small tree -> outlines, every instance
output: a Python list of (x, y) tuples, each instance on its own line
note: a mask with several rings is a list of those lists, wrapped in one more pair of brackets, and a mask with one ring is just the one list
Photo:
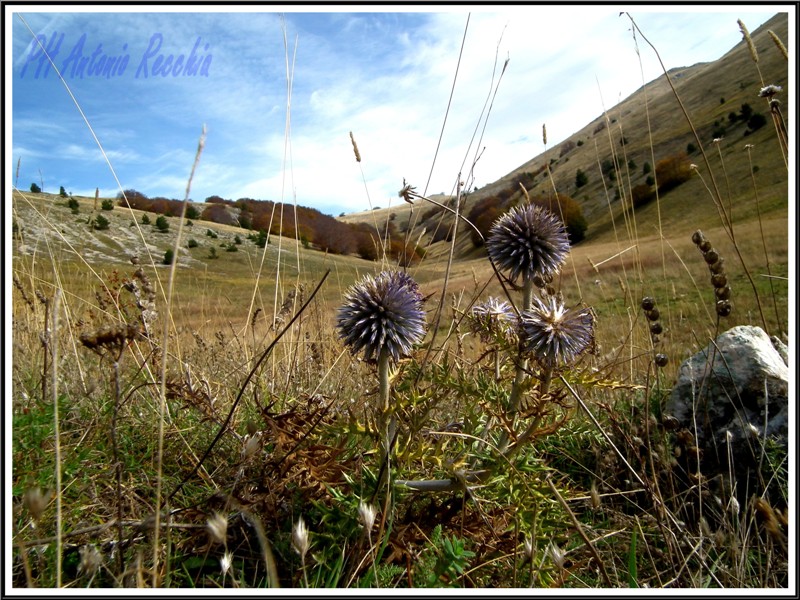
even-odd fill
[(41, 188), (36, 183), (32, 183), (30, 187), (30, 191), (33, 193), (41, 193)]
[(195, 248), (199, 246), (199, 243), (194, 239), (192, 238), (188, 240), (187, 244), (188, 248)]
[(163, 264), (167, 265), (171, 265), (174, 261), (174, 250), (170, 248), (166, 250), (164, 256), (163, 260)]
[(588, 177), (581, 169), (577, 169), (575, 179), (575, 184), (576, 188), (582, 187), (588, 183)]
[(185, 217), (188, 219), (192, 219), (197, 220), (200, 216), (200, 214), (196, 208), (191, 205), (186, 206)]
[(147, 225), (149, 225), (151, 221), (150, 220), (149, 216), (147, 214), (143, 214), (142, 219), (142, 224)]
[(647, 174), (651, 172), (652, 168), (649, 162), (645, 162), (643, 165), (642, 170), (642, 174), (646, 175)]
[(72, 214), (78, 214), (80, 205), (78, 201), (74, 198), (70, 198), (67, 203), (67, 205), (71, 210)]
[(93, 221), (93, 225), (94, 229), (99, 230), (107, 230), (109, 227), (109, 221), (105, 217), (101, 215), (97, 215)]
[(215, 259), (219, 258), (217, 254), (216, 248), (212, 246), (209, 250), (209, 253), (208, 258), (211, 259)]
[(166, 217), (161, 214), (156, 220), (155, 225), (159, 232), (164, 233), (169, 230), (169, 223)]
[(60, 186), (59, 194), (61, 198), (66, 198), (68, 195), (64, 187), (65, 186)]
[(106, 199), (102, 201), (101, 206), (102, 210), (106, 211), (110, 211), (114, 209), (114, 204), (113, 200), (109, 199)]
[(752, 131), (754, 131), (764, 126), (767, 122), (766, 118), (760, 113), (753, 113), (748, 120), (747, 123), (748, 128)]

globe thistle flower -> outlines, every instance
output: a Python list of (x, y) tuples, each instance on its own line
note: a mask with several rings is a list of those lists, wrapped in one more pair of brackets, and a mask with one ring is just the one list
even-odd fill
[(514, 343), (516, 335), (517, 316), (508, 302), (491, 297), (484, 302), (474, 305), (468, 316), (471, 332), (479, 334), (484, 343), (499, 338)]
[(345, 302), (338, 312), (336, 325), (340, 336), (354, 354), (364, 350), (366, 360), (377, 360), (384, 352), (395, 362), (410, 353), (413, 346), (423, 339), (425, 332), (425, 316), (422, 306), (422, 298), (417, 284), (408, 274), (401, 272), (383, 272), (374, 277), (369, 274), (349, 289), (345, 297)]
[(552, 368), (558, 363), (569, 363), (589, 347), (593, 339), (593, 318), (589, 309), (569, 310), (557, 298), (550, 297), (547, 304), (538, 298), (534, 298), (532, 308), (522, 312), (521, 321), (523, 348), (533, 353), (539, 362), (547, 367)]
[(486, 245), (490, 257), (500, 270), (507, 271), (512, 282), (520, 277), (524, 280), (532, 280), (535, 275), (547, 276), (556, 273), (564, 261), (569, 250), (569, 239), (563, 224), (558, 217), (546, 209), (532, 204), (513, 208), (497, 220), (490, 230)]

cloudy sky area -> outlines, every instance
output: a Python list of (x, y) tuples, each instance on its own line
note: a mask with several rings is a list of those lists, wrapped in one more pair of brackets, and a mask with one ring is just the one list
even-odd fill
[[(115, 196), (120, 188), (81, 115), (54, 70), (42, 61), (31, 31), (55, 52), (54, 61), (98, 137), (122, 188), (182, 200), (203, 124), (207, 126), (206, 145), (189, 194), (197, 202), (214, 195), (294, 202), (333, 215), (395, 204), (404, 178), (422, 191), (451, 193), (458, 175), (479, 187), (492, 182), (545, 150), (541, 126), (546, 123), (550, 147), (559, 143), (662, 72), (652, 51), (640, 39), (641, 67), (624, 6), (537, 6), (446, 8), (447, 12), (418, 12), (425, 7), (360, 7), (364, 12), (230, 12), (153, 12), (161, 7), (103, 7), (120, 12), (36, 12), (20, 7), (6, 21), (7, 82), (12, 84), (12, 140), (6, 140), (7, 172), (14, 183), (18, 158), (20, 190), (43, 178), (45, 191), (57, 192), (60, 185), (77, 195)], [(777, 12), (794, 8), (768, 5), (692, 7), (627, 6), (643, 32), (658, 49), (668, 69), (718, 59), (742, 39), (736, 20), (740, 17), (752, 32)], [(130, 58), (123, 72), (107, 78), (74, 71), (77, 53), (89, 59), (100, 44), (102, 56)], [(158, 55), (190, 55), (199, 38), (197, 73), (163, 77), (152, 72)], [(464, 49), (440, 150), (436, 153), (465, 30)], [(507, 58), (508, 63), (486, 124), (484, 107)], [(290, 121), (287, 127), (287, 62), (292, 74)], [(356, 163), (348, 132), (353, 131), (363, 162)], [(467, 174), (478, 149), (482, 150), (471, 180)], [(159, 52), (149, 45), (161, 34)]]

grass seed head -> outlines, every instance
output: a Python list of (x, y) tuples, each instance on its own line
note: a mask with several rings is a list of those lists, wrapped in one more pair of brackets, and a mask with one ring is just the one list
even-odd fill
[(788, 61), (788, 50), (780, 39), (772, 30), (768, 30), (768, 34), (784, 58), (784, 59)]
[(744, 39), (745, 40), (749, 51), (754, 63), (758, 63), (759, 59), (757, 51), (753, 41), (750, 35), (749, 31), (741, 19), (738, 19), (737, 22)]
[(228, 522), (226, 517), (220, 513), (215, 513), (208, 519), (206, 528), (212, 541), (219, 544), (225, 544), (227, 537), (227, 528)]
[(301, 557), (304, 560), (307, 553), (310, 547), (308, 531), (302, 517), (300, 517), (292, 530), (292, 544), (295, 550)]

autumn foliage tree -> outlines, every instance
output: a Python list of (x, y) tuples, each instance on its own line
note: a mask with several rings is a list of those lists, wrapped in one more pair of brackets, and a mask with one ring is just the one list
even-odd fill
[(688, 156), (684, 151), (659, 161), (656, 165), (655, 171), (659, 192), (664, 193), (672, 189), (689, 180), (691, 176), (691, 165)]

